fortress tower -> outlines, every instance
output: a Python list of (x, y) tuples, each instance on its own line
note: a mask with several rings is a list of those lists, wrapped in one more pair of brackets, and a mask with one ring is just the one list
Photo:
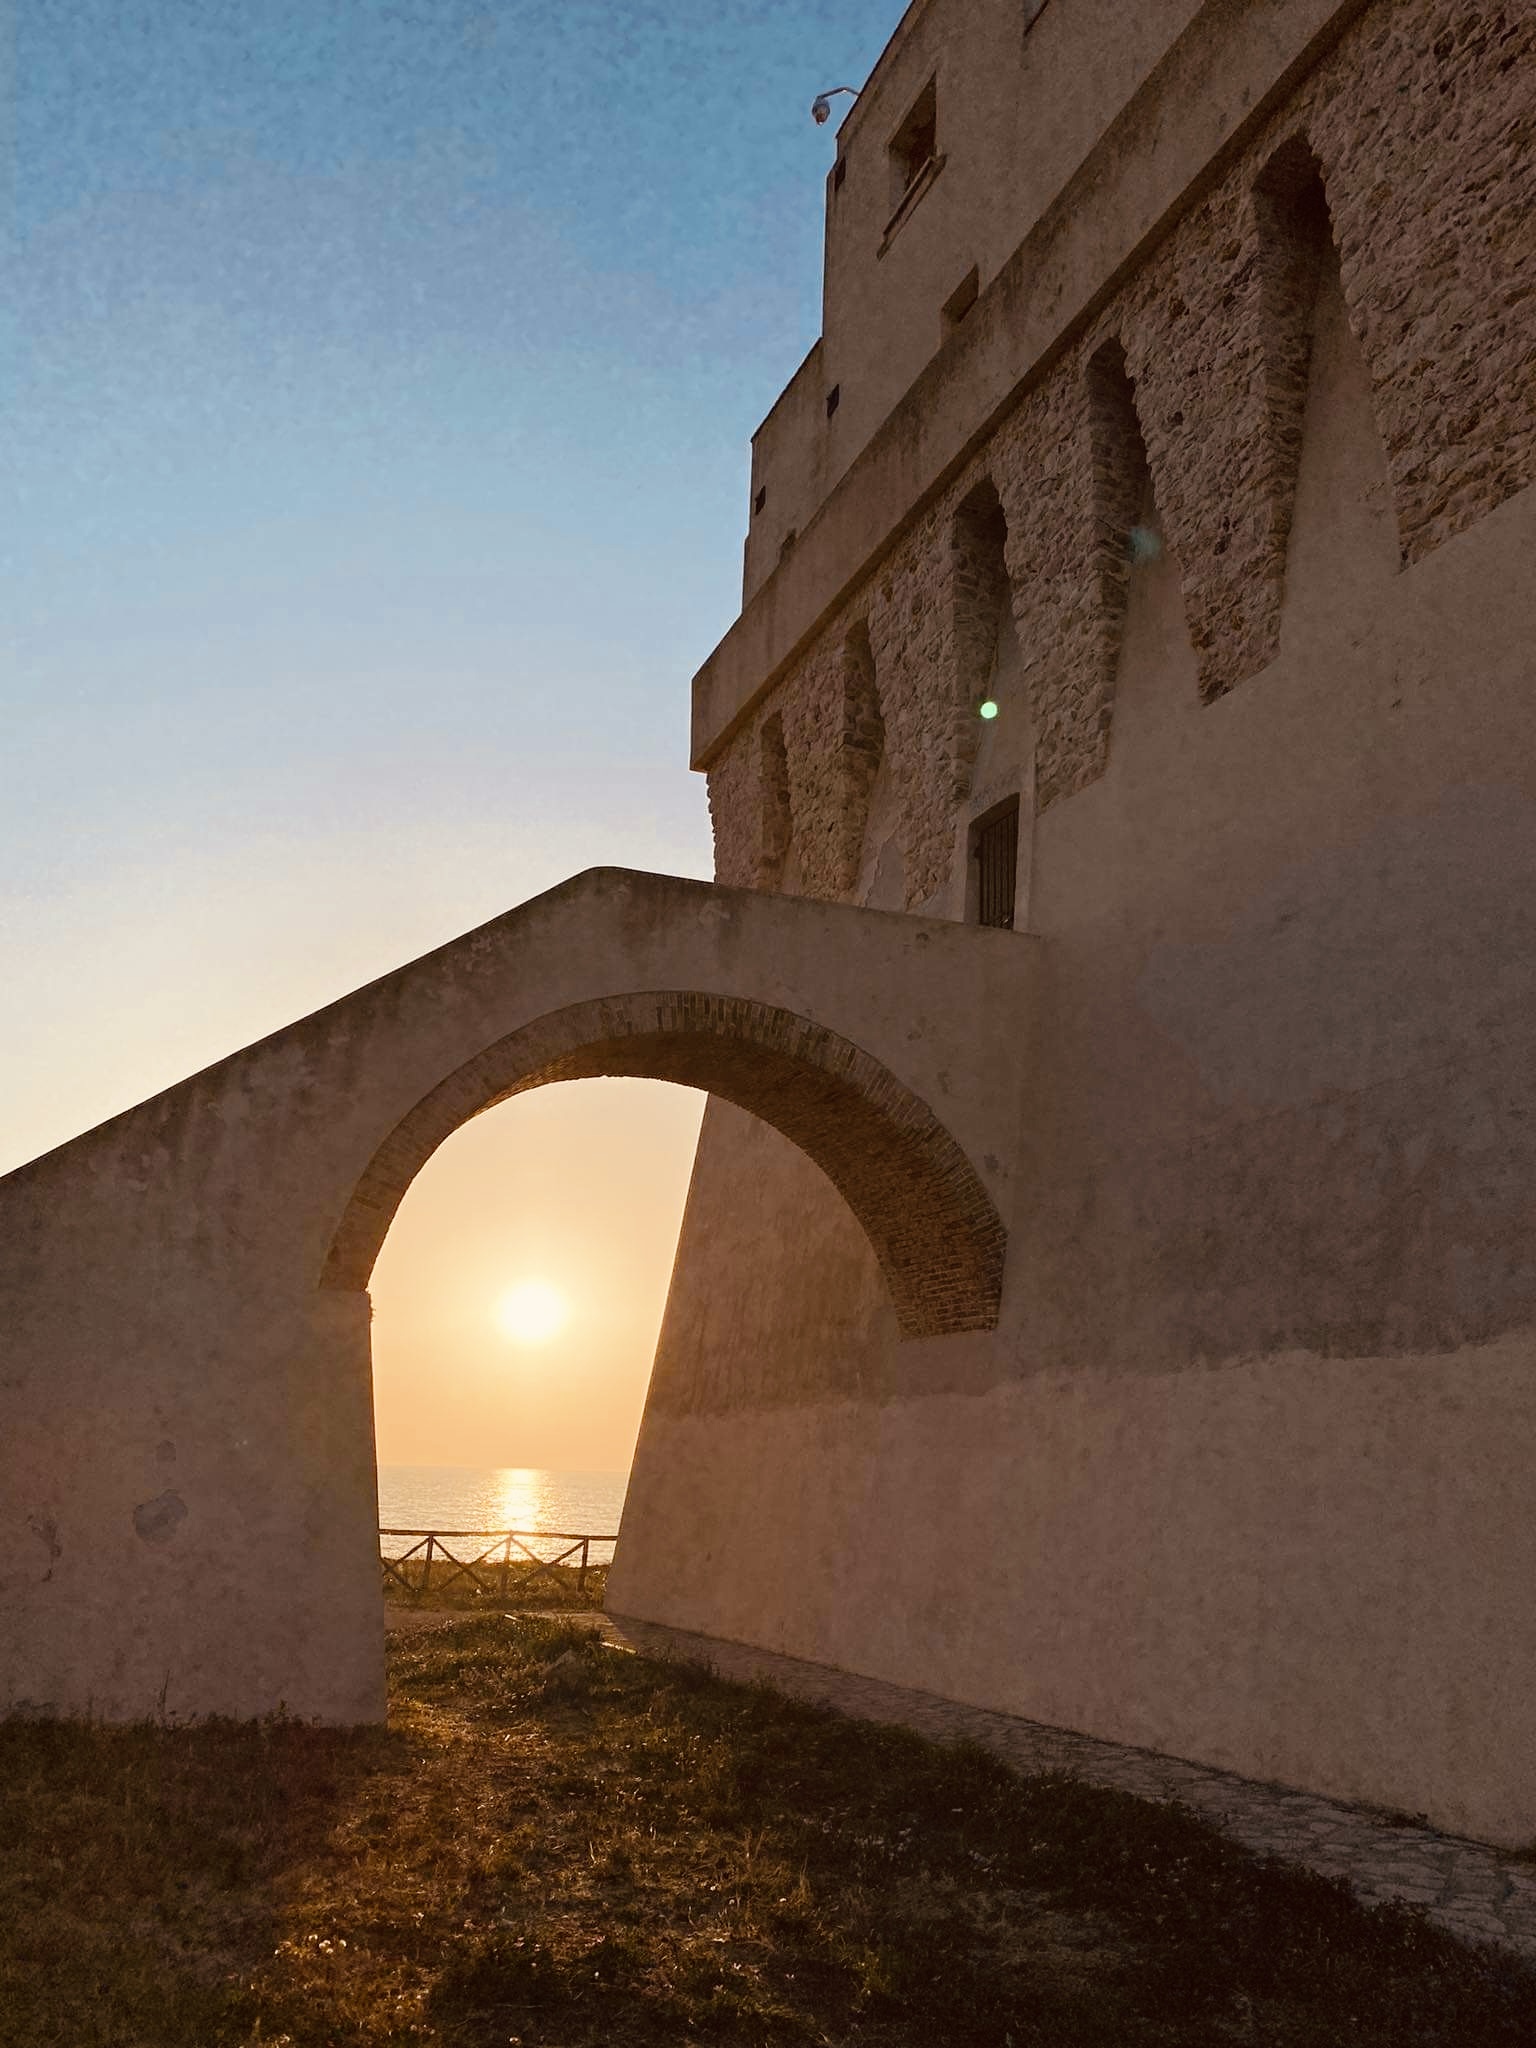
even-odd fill
[[(694, 681), (693, 764), (707, 773), (722, 882), (1012, 928), (1038, 993), (1011, 1023), (1024, 1077), (1004, 1287), (996, 1332), (904, 1338), (867, 1242), (823, 1176), (775, 1131), (724, 1102), (708, 1108), (610, 1599), (618, 1609), (1259, 1776), (1430, 1812), (1440, 1823), (1507, 1842), (1536, 1835), (1536, 1059), (1536, 22), (1529, 8), (1429, 0), (1171, 0), (1133, 9), (1094, 0), (915, 0), (841, 127), (826, 190), (825, 330), (754, 436), (742, 615)], [(952, 1060), (986, 1058), (983, 1019), (954, 1015)]]
[(706, 1089), (708, 1106), (608, 1600), (616, 1611), (1343, 1798), (1373, 1800), (1507, 1846), (1536, 1836), (1536, 10), (1462, 0), (915, 0), (840, 130), (827, 190), (825, 331), (755, 437), (742, 615), (694, 682), (694, 763), (709, 775), (718, 882), (589, 870), (0, 1179), (0, 1712), (377, 1718), (384, 1704), (367, 1290), (394, 1209), (432, 1150), (476, 1112), (532, 1086), (598, 1074), (650, 1075)]

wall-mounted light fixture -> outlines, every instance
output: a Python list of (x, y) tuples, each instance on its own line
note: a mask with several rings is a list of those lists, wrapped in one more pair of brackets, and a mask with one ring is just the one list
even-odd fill
[(830, 119), (832, 111), (830, 102), (833, 97), (844, 94), (857, 98), (860, 89), (845, 87), (837, 87), (818, 94), (813, 101), (811, 107), (811, 115), (817, 125), (823, 125)]

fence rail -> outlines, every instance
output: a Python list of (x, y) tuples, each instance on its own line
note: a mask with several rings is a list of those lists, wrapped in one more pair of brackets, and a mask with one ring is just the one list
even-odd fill
[(380, 1558), (386, 1598), (402, 1598), (417, 1606), (427, 1599), (469, 1604), (531, 1597), (547, 1602), (590, 1604), (599, 1597), (617, 1537), (538, 1531), (449, 1531), (380, 1528)]

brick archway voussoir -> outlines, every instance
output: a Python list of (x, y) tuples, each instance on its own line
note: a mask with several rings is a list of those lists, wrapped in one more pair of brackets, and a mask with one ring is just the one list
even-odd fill
[(485, 1109), (546, 1083), (603, 1076), (650, 1078), (701, 1088), (761, 1117), (802, 1149), (837, 1187), (865, 1231), (888, 1285), (903, 1334), (926, 1337), (996, 1326), (1006, 1237), (995, 1207), (961, 1148), (924, 1102), (854, 1043), (796, 1013), (735, 997), (671, 990), (607, 997), (554, 1011), (497, 1041), (448, 1076), (386, 1136), (358, 1182), (333, 1237), (320, 1282), (325, 1288), (364, 1289), (398, 1205), (421, 1166), (453, 1131)]

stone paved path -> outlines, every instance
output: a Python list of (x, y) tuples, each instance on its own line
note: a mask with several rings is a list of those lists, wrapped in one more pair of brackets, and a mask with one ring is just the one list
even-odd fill
[(602, 1624), (608, 1640), (647, 1655), (682, 1657), (707, 1663), (726, 1678), (763, 1680), (785, 1692), (820, 1702), (851, 1716), (904, 1726), (936, 1739), (969, 1739), (996, 1753), (1023, 1773), (1057, 1770), (1156, 1800), (1178, 1800), (1218, 1824), (1243, 1844), (1345, 1880), (1367, 1904), (1391, 1900), (1421, 1904), (1432, 1921), (1465, 1939), (1499, 1944), (1536, 1960), (1536, 1865), (1524, 1864), (1483, 1845), (1302, 1792), (1247, 1780), (1219, 1770), (1111, 1743), (743, 1646), (610, 1616)]

